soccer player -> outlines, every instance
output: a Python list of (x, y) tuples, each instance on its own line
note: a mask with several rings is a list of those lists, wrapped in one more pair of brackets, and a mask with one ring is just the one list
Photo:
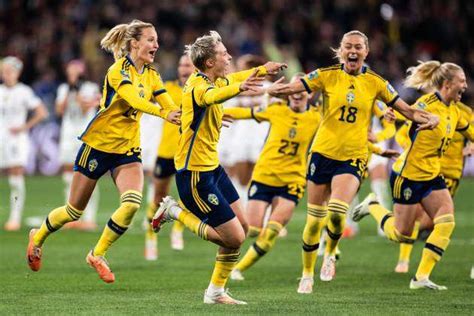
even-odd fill
[[(461, 179), (464, 166), (465, 157), (471, 153), (471, 146), (464, 135), (456, 131), (449, 145), (441, 159), (441, 170), (440, 172), (443, 176), (448, 190), (453, 200)], [(399, 259), (395, 268), (395, 272), (400, 273), (407, 273), (409, 269), (409, 265), (410, 257), (413, 246), (413, 242), (400, 242)], [(420, 204), (418, 204), (417, 215), (413, 230), (412, 237), (416, 241), (419, 230), (432, 229), (433, 223)], [(405, 149), (409, 146), (411, 142), (409, 134), (409, 124), (404, 124), (397, 132), (397, 140), (401, 146)], [(461, 102), (456, 102), (452, 105), (459, 108), (461, 115), (469, 122), (474, 123), (474, 116), (471, 108)]]
[(204, 295), (204, 304), (247, 304), (231, 297), (224, 289), (227, 280), (239, 257), (239, 249), (245, 238), (247, 227), (239, 197), (230, 180), (218, 160), (217, 145), (224, 115), (222, 103), (244, 91), (257, 91), (261, 89), (264, 75), (276, 72), (287, 65), (281, 63), (269, 62), (262, 66), (246, 71), (228, 74), (228, 67), (232, 58), (226, 49), (219, 34), (213, 30), (207, 35), (200, 37), (191, 45), (186, 46), (186, 50), (197, 70), (187, 81), (183, 91), (182, 102), (182, 116), (181, 135), (175, 159), (175, 166), (177, 170), (176, 181), (183, 209), (170, 196), (164, 199), (153, 219), (153, 227), (157, 232), (163, 223), (171, 219), (179, 220), (200, 237), (220, 245), (209, 286)]
[(326, 216), (328, 214), (326, 248), (320, 278), (324, 281), (331, 281), (335, 275), (335, 253), (338, 242), (343, 232), (347, 210), (359, 188), (362, 175), (365, 171), (368, 152), (368, 134), (373, 104), (377, 99), (396, 109), (411, 120), (423, 123), (420, 128), (433, 128), (439, 120), (434, 116), (421, 110), (411, 108), (401, 99), (389, 83), (364, 65), (369, 50), (368, 37), (359, 31), (350, 31), (344, 35), (336, 52), (341, 64), (313, 71), (299, 81), (287, 84), (278, 83), (269, 88), (268, 93), (275, 96), (289, 95), (303, 91), (321, 91), (324, 97), (322, 121), (312, 146), (307, 178), (308, 196), (308, 215), (303, 234), (303, 273), (298, 289), (299, 293), (312, 293), (314, 269), (321, 231), (324, 226)]
[(448, 245), (455, 225), (453, 201), (441, 172), (442, 158), (453, 138), (456, 131), (461, 132), (469, 141), (474, 141), (474, 129), (465, 118), (455, 103), (460, 101), (462, 94), (467, 87), (466, 78), (462, 68), (452, 63), (441, 63), (437, 61), (427, 61), (409, 69), (410, 74), (405, 81), (406, 86), (426, 90), (435, 90), (426, 94), (417, 100), (415, 107), (437, 115), (440, 119), (439, 125), (434, 130), (420, 130), (417, 124), (412, 123), (409, 131), (410, 145), (394, 164), (391, 179), (392, 194), (394, 202), (394, 213), (390, 212), (380, 205), (375, 194), (371, 193), (351, 214), (354, 220), (359, 220), (368, 214), (372, 215), (391, 241), (414, 243), (413, 229), (419, 202), (423, 206), (424, 210), (433, 221), (434, 227), (426, 242), (418, 268), (414, 278), (410, 282), (410, 289), (418, 289), (425, 288), (437, 290), (446, 290), (447, 288), (430, 281), (430, 276), (436, 264), (441, 258)]
[[(163, 198), (169, 194), (172, 179), (176, 172), (174, 164), (174, 157), (177, 151), (180, 134), (178, 125), (165, 122), (163, 127), (161, 139), (158, 148), (155, 165), (153, 182), (154, 190), (153, 200), (149, 202), (146, 214), (148, 223), (150, 223), (159, 205)], [(165, 82), (165, 88), (171, 96), (176, 105), (180, 105), (183, 91), (183, 87), (189, 77), (194, 71), (194, 67), (188, 55), (184, 54), (180, 58), (178, 66), (178, 79), (174, 81), (169, 81)], [(157, 260), (158, 256), (157, 236), (152, 230), (151, 223), (147, 227), (145, 246), (145, 258), (148, 260)], [(171, 231), (171, 248), (177, 250), (182, 250), (184, 246), (183, 235), (184, 226), (180, 221), (175, 221)]]
[[(139, 122), (143, 112), (162, 117), (176, 124), (180, 124), (180, 112), (165, 89), (158, 72), (151, 66), (158, 48), (158, 36), (152, 24), (133, 19), (131, 23), (118, 25), (111, 29), (100, 42), (103, 49), (114, 54), (115, 62), (109, 69), (104, 81), (104, 88), (99, 111), (80, 137), (83, 143), (77, 155), (68, 203), (50, 212), (39, 229), (31, 229), (27, 251), (28, 264), (33, 271), (40, 270), (43, 243), (50, 234), (58, 230), (65, 224), (80, 219), (99, 178), (109, 170), (120, 195), (121, 205), (111, 216), (98, 242), (86, 257), (87, 263), (96, 270), (102, 280), (108, 283), (114, 282), (115, 276), (105, 259), (105, 253), (118, 238), (125, 233), (141, 203), (142, 198), (143, 174), (140, 153)], [(162, 106), (160, 107), (148, 100), (156, 100)]]
[[(62, 165), (62, 176), (65, 186), (65, 201), (68, 201), (73, 175), (73, 170), (75, 158), (82, 143), (77, 138), (84, 130), (87, 126), (88, 122), (92, 120), (97, 110), (100, 99), (100, 94), (98, 85), (92, 82), (83, 80), (83, 76), (85, 71), (85, 64), (80, 60), (71, 60), (66, 67), (66, 72), (67, 82), (61, 84), (58, 88), (57, 93), (55, 110), (57, 115), (62, 118), (60, 136), (59, 151), (60, 161)], [(80, 221), (70, 223), (69, 227), (86, 230), (92, 230), (98, 228), (95, 220), (99, 201), (99, 192), (97, 187), (93, 193), (89, 202)]]
[[(4, 225), (5, 231), (16, 231), (20, 229), (21, 225), (21, 220), (26, 194), (25, 188), (24, 171), (28, 158), (29, 146), (29, 140), (28, 131), (34, 126), (47, 117), (48, 113), (41, 100), (36, 96), (31, 88), (18, 81), (23, 68), (23, 64), (20, 59), (10, 56), (3, 59), (1, 65), (1, 75), (3, 82), (0, 86), (0, 170), (5, 169), (8, 175), (8, 180), (10, 188), (10, 213), (9, 218)], [(28, 111), (33, 111), (31, 117), (27, 118)]]
[[(281, 230), (291, 219), (294, 209), (304, 193), (308, 150), (319, 124), (321, 116), (317, 108), (308, 103), (311, 94), (304, 91), (290, 96), (288, 102), (279, 102), (264, 106), (260, 110), (256, 107), (248, 108), (229, 108), (224, 110), (224, 114), (228, 114), (234, 119), (254, 119), (257, 123), (265, 121), (270, 123), (270, 130), (259, 158), (254, 169), (248, 191), (247, 216), (250, 227), (256, 228), (261, 231), (256, 240), (233, 270), (230, 279), (239, 280), (244, 280), (242, 272), (254, 265), (258, 260), (272, 249)], [(266, 210), (271, 205), (271, 214), (265, 227), (264, 222)], [(293, 76), (293, 81), (300, 79), (304, 74)]]

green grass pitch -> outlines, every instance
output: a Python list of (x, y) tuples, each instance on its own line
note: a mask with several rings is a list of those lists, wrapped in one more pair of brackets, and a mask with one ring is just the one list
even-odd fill
[[(187, 231), (185, 235), (185, 249), (181, 252), (172, 251), (169, 246), (169, 227), (165, 227), (159, 236), (160, 256), (158, 262), (146, 262), (143, 257), (144, 233), (141, 227), (144, 209), (137, 214), (133, 226), (109, 251), (108, 260), (116, 275), (116, 283), (104, 284), (85, 263), (85, 256), (98, 239), (101, 231), (86, 233), (65, 230), (52, 235), (45, 244), (42, 270), (36, 273), (29, 271), (25, 258), (28, 228), (24, 227), (20, 232), (10, 233), (0, 230), (0, 315), (25, 314), (101, 314), (157, 314), (161, 315), (178, 314), (206, 315), (215, 314), (346, 314), (375, 315), (382, 314), (397, 315), (474, 314), (474, 281), (468, 277), (474, 258), (474, 179), (464, 179), (461, 184), (455, 203), (457, 224), (451, 244), (440, 264), (436, 268), (432, 277), (434, 281), (449, 286), (446, 292), (412, 291), (408, 289), (409, 280), (416, 268), (423, 244), (417, 243), (413, 252), (412, 264), (408, 275), (396, 275), (393, 271), (398, 256), (398, 246), (377, 236), (374, 221), (370, 219), (362, 221), (360, 234), (354, 239), (343, 240), (341, 244), (342, 258), (338, 263), (336, 280), (323, 284), (317, 277), (313, 295), (296, 294), (297, 280), (301, 270), (301, 234), (305, 218), (305, 200), (301, 202), (288, 229), (289, 237), (277, 240), (276, 248), (246, 273), (244, 282), (229, 282), (228, 286), (235, 297), (247, 301), (248, 306), (209, 306), (202, 303), (203, 293), (208, 284), (217, 247), (198, 238)], [(27, 199), (24, 217), (39, 216), (43, 217), (53, 208), (63, 203), (63, 189), (60, 177), (32, 177), (27, 179)], [(105, 177), (100, 181), (101, 195), (100, 210), (98, 216), (99, 222), (102, 226), (118, 205), (119, 198), (109, 178)], [(9, 192), (6, 178), (0, 178), (0, 224), (4, 223), (7, 217)], [(362, 195), (367, 194), (367, 184), (362, 188)], [(241, 252), (246, 250), (251, 241), (247, 241)], [(319, 275), (320, 258), (315, 275)]]

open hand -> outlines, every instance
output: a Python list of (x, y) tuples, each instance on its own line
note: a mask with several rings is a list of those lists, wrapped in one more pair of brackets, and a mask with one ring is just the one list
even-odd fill
[(396, 116), (393, 109), (389, 107), (389, 109), (388, 107), (384, 113), (384, 118), (387, 122), (392, 123), (396, 121)]
[(263, 93), (262, 89), (263, 85), (264, 77), (259, 77), (257, 76), (258, 72), (258, 69), (255, 69), (255, 70), (246, 80), (242, 82), (239, 88), (241, 92), (246, 91), (248, 91), (258, 93), (262, 92), (263, 95)]
[(171, 111), (168, 115), (166, 119), (169, 122), (176, 125), (180, 125), (181, 123), (181, 119), (180, 121), (181, 115), (181, 110), (174, 110), (176, 111)]
[(287, 68), (289, 66), (285, 63), (282, 63), (270, 61), (263, 65), (266, 69), (268, 74), (270, 75), (274, 75), (278, 73), (280, 71)]
[(431, 129), (430, 130), (435, 128), (439, 123), (439, 117), (428, 112), (424, 111), (418, 111), (415, 115), (415, 119), (418, 124), (418, 129), (417, 127), (416, 131)]

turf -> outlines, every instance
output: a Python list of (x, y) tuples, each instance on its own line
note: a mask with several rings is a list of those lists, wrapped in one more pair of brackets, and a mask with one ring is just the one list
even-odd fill
[[(113, 284), (104, 284), (85, 262), (85, 256), (98, 239), (100, 232), (59, 231), (45, 243), (43, 269), (35, 274), (28, 269), (25, 259), (28, 228), (24, 227), (20, 232), (8, 233), (0, 230), (0, 315), (23, 314), (161, 314), (208, 314), (356, 314), (364, 315), (381, 314), (407, 315), (416, 314), (472, 314), (474, 309), (474, 280), (469, 279), (469, 272), (474, 261), (474, 194), (474, 180), (466, 179), (462, 183), (456, 199), (456, 214), (457, 224), (451, 245), (433, 275), (433, 281), (449, 286), (446, 292), (419, 291), (413, 292), (408, 289), (409, 280), (415, 269), (421, 253), (422, 243), (416, 243), (409, 275), (397, 275), (392, 272), (397, 258), (397, 245), (376, 236), (375, 223), (369, 218), (362, 223), (360, 235), (353, 239), (343, 240), (341, 245), (342, 257), (338, 264), (336, 280), (329, 283), (315, 282), (315, 292), (310, 295), (296, 294), (297, 280), (301, 272), (300, 242), (305, 216), (304, 208), (305, 202), (301, 202), (289, 227), (289, 236), (278, 240), (274, 250), (245, 274), (245, 282), (229, 282), (228, 286), (236, 298), (248, 301), (248, 306), (209, 306), (202, 303), (203, 293), (211, 274), (216, 247), (195, 237), (190, 233), (185, 233), (185, 248), (183, 252), (170, 251), (167, 226), (160, 234), (160, 258), (156, 263), (143, 260), (143, 233), (141, 226), (144, 210), (139, 211), (133, 226), (109, 251), (108, 258), (118, 280)], [(48, 211), (62, 203), (62, 185), (59, 177), (32, 177), (27, 179), (27, 197), (25, 217), (46, 215)], [(118, 204), (118, 195), (109, 179), (102, 179), (99, 221), (102, 226)], [(0, 224), (7, 220), (8, 184), (3, 177), (0, 181)], [(247, 241), (243, 249), (245, 250), (251, 242)], [(368, 193), (365, 186), (361, 194)]]

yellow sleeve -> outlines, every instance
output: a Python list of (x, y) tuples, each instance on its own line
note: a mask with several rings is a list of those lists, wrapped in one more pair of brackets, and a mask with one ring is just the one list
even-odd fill
[(107, 76), (107, 82), (110, 86), (112, 88), (116, 91), (118, 92), (119, 87), (125, 84), (130, 84), (132, 83), (130, 75), (129, 68), (123, 67), (121, 67), (120, 62), (116, 62), (109, 68), (106, 78)]
[(271, 116), (273, 112), (275, 112), (274, 108), (267, 107), (267, 108), (263, 110), (259, 107), (244, 108), (240, 107), (235, 107), (229, 108), (224, 109), (224, 113), (230, 115), (235, 119), (253, 119), (258, 122), (265, 121), (269, 121)]
[(209, 106), (216, 104), (220, 104), (233, 97), (240, 93), (240, 83), (235, 83), (227, 86), (221, 87), (217, 87), (213, 85), (207, 84), (200, 84), (193, 88), (193, 97), (197, 104), (202, 107)]
[(310, 93), (313, 91), (319, 90), (323, 90), (324, 88), (324, 76), (321, 72), (320, 69), (316, 69), (303, 77), (303, 78), (300, 79), (308, 93)]
[(456, 131), (459, 132), (469, 140), (469, 141), (474, 142), (474, 128), (465, 117), (461, 115), (459, 119), (456, 127)]
[(267, 70), (264, 66), (260, 66), (258, 67), (243, 71), (232, 73), (226, 76), (223, 80), (226, 81), (227, 85), (233, 84), (239, 82), (239, 83), (246, 80), (255, 70), (256, 69), (258, 69), (258, 76), (262, 76), (267, 74)]
[(399, 97), (398, 94), (391, 84), (387, 81), (377, 78), (378, 92), (378, 93), (377, 97), (382, 101), (388, 106), (392, 106)]
[(140, 97), (138, 92), (136, 88), (132, 86), (131, 82), (125, 84), (122, 83), (119, 87), (117, 91), (118, 95), (122, 98), (127, 102), (129, 106), (135, 109), (148, 114), (161, 117), (165, 120), (169, 112), (169, 110), (162, 109), (161, 107), (150, 102)]
[(381, 155), (383, 153), (383, 149), (370, 142), (368, 142), (368, 148), (370, 152), (374, 154)]
[(409, 135), (409, 133), (410, 123), (404, 123), (398, 130), (395, 135), (395, 139), (398, 144), (404, 149), (408, 148), (410, 146), (411, 142)]

